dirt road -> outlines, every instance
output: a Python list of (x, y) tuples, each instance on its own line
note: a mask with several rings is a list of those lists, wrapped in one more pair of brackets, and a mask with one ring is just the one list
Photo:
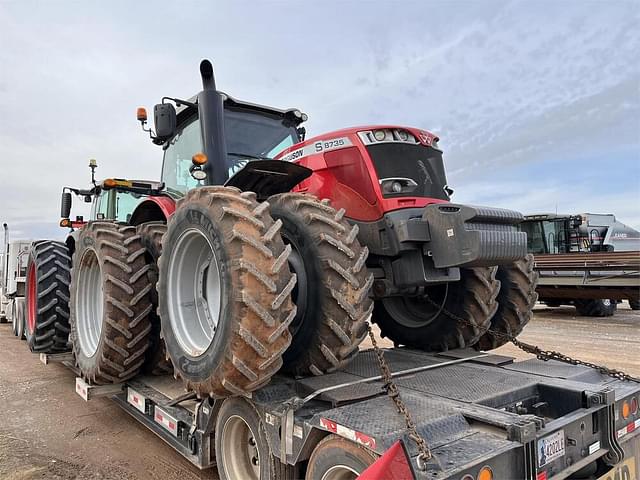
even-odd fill
[[(108, 399), (96, 399), (86, 403), (74, 393), (74, 374), (60, 365), (43, 366), (36, 356), (29, 353), (25, 344), (11, 335), (10, 325), (0, 325), (0, 449), (0, 480), (54, 479), (101, 480), (143, 479), (184, 480), (217, 478), (214, 472), (203, 473), (198, 471)], [(623, 307), (615, 317), (604, 319), (577, 318), (572, 308), (549, 309), (537, 307), (534, 318), (521, 337), (524, 341), (537, 344), (547, 349), (555, 349), (584, 359), (622, 369), (640, 377), (640, 314)], [(496, 352), (521, 358), (530, 357), (511, 346), (504, 346)]]

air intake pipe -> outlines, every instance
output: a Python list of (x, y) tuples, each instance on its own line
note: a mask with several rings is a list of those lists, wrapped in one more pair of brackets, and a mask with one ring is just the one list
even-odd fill
[(203, 85), (203, 89), (198, 95), (198, 109), (203, 142), (203, 148), (208, 160), (204, 167), (210, 185), (223, 185), (228, 178), (229, 167), (227, 159), (226, 145), (224, 129), (224, 100), (222, 94), (216, 90), (213, 67), (210, 61), (205, 59), (200, 63), (200, 71)]

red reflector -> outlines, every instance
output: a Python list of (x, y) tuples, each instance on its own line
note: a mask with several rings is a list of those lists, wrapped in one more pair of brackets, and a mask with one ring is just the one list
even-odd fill
[(627, 433), (630, 433), (634, 431), (635, 429), (635, 423), (633, 422), (629, 424), (628, 423), (627, 429)]
[(408, 460), (401, 442), (397, 441), (373, 464), (358, 476), (358, 480), (414, 480)]
[(357, 147), (350, 147), (324, 153), (324, 159), (330, 171), (339, 183), (348, 187), (365, 199), (368, 203), (373, 204), (376, 202), (376, 195), (373, 188), (372, 181), (361, 154)]
[(546, 471), (542, 471), (544, 472), (539, 472), (537, 475), (536, 480), (547, 480), (547, 476)]

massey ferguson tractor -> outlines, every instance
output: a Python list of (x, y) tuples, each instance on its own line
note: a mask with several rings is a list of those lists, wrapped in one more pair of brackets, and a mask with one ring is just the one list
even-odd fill
[[(206, 60), (199, 65), (204, 90), (188, 100), (166, 97), (154, 109), (154, 131), (147, 127), (147, 111), (138, 109), (138, 118), (154, 143), (163, 149), (162, 182), (138, 202), (126, 218), (97, 218), (78, 228), (64, 245), (67, 253), (60, 253), (59, 273), (71, 270), (69, 293), (37, 278), (34, 298), (45, 298), (57, 306), (48, 310), (27, 302), (36, 327), (70, 321), (70, 338), (79, 370), (87, 381), (97, 384), (123, 382), (140, 372), (149, 345), (156, 302), (163, 339), (176, 376), (201, 398), (249, 395), (280, 371), (295, 375), (319, 375), (342, 368), (358, 353), (370, 317), (394, 343), (434, 352), (470, 346), (480, 349), (493, 349), (519, 333), (530, 318), (536, 294), (531, 258), (526, 256), (526, 235), (516, 228), (523, 216), (514, 211), (452, 204), (437, 136), (420, 129), (395, 126), (368, 126), (337, 131), (306, 140), (302, 124), (307, 116), (296, 109), (282, 110), (240, 101), (216, 90), (212, 65)], [(157, 293), (150, 271), (158, 269)]]

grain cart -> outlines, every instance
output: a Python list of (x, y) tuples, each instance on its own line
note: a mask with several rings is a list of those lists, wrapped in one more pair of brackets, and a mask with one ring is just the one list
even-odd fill
[(1, 270), (2, 274), (0, 280), (0, 297), (4, 306), (5, 321), (11, 322), (13, 333), (21, 339), (24, 335), (25, 299), (25, 281), (27, 266), (28, 253), (31, 243), (30, 241), (21, 240), (17, 241), (9, 241), (8, 228), (7, 224), (3, 224), (5, 241), (4, 245), (3, 266)]
[(526, 216), (521, 228), (528, 236), (528, 251), (536, 256), (536, 268), (541, 276), (538, 290), (541, 300), (549, 306), (554, 307), (564, 304), (573, 304), (580, 315), (600, 317), (614, 315), (618, 301), (626, 299), (634, 310), (640, 309), (640, 290), (638, 286), (638, 271), (632, 262), (625, 263), (618, 252), (636, 252), (636, 256), (640, 256), (640, 233), (616, 219), (615, 215), (586, 213), (577, 215), (549, 214), (535, 214)]

